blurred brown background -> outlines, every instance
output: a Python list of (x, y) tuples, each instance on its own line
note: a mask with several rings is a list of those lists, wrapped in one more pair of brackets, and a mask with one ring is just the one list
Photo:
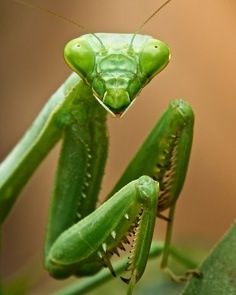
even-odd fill
[[(175, 223), (175, 239), (177, 243), (190, 238), (197, 243), (206, 243), (211, 246), (223, 233), (233, 221), (236, 215), (236, 138), (235, 134), (236, 122), (236, 84), (235, 80), (236, 60), (236, 4), (234, 0), (221, 0), (189, 1), (179, 0), (174, 1), (146, 25), (142, 32), (156, 37), (168, 43), (172, 50), (172, 60), (168, 67), (144, 89), (136, 103), (121, 120), (109, 118), (110, 139), (110, 154), (102, 193), (103, 197), (120, 174), (133, 154), (171, 99), (176, 98), (183, 98), (192, 104), (196, 115), (195, 135), (190, 165), (187, 180), (178, 205)], [(46, 13), (5, 0), (0, 0), (0, 133), (0, 158), (3, 159), (21, 137), (53, 91), (64, 81), (70, 72), (62, 57), (64, 43), (83, 33), (74, 26)], [(7, 221), (4, 230), (3, 251), (1, 266), (4, 275), (8, 276), (36, 256), (41, 256), (45, 226), (47, 221), (47, 210), (58, 153), (58, 149), (51, 153), (32, 178), (23, 191), (21, 197)], [(43, 0), (34, 2), (75, 20), (87, 27), (86, 32), (134, 32), (137, 28), (162, 2), (154, 0), (121, 0), (117, 1), (105, 0), (95, 1), (89, 0), (49, 1)], [(159, 237), (163, 236), (163, 222), (159, 222)]]

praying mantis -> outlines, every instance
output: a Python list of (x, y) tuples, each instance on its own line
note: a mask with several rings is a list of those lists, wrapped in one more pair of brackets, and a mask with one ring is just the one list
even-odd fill
[[(1, 224), (5, 220), (22, 188), (40, 163), (58, 141), (63, 140), (50, 210), (45, 249), (45, 267), (54, 278), (61, 279), (72, 275), (79, 276), (93, 275), (105, 266), (115, 275), (111, 261), (112, 254), (119, 254), (119, 249), (124, 249), (124, 244), (132, 243), (127, 269), (129, 276), (121, 278), (129, 285), (127, 294), (132, 294), (134, 286), (142, 276), (146, 266), (153, 235), (156, 216), (168, 221), (166, 240), (163, 253), (162, 268), (166, 269), (169, 251), (174, 214), (176, 203), (184, 183), (190, 155), (193, 133), (194, 116), (191, 106), (182, 100), (172, 101), (123, 174), (103, 204), (96, 209), (97, 201), (107, 156), (108, 142), (106, 120), (108, 112), (117, 118), (123, 116), (144, 87), (159, 73), (166, 67), (170, 59), (170, 49), (165, 43), (150, 36), (137, 34), (123, 34), (91, 33), (72, 40), (65, 47), (64, 54), (66, 62), (74, 72), (54, 94), (20, 142), (0, 166), (0, 218)], [(163, 216), (162, 211), (169, 209), (168, 217)]]

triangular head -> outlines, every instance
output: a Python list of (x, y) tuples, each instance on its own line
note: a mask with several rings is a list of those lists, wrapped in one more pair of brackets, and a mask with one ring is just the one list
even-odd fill
[(115, 116), (121, 116), (134, 101), (137, 96), (144, 86), (158, 73), (165, 68), (169, 61), (170, 57), (170, 52), (169, 48), (165, 43), (150, 36), (145, 35), (123, 34), (98, 33), (94, 34), (88, 34), (72, 40), (65, 45), (64, 55), (67, 63), (91, 88), (96, 99), (111, 113)]

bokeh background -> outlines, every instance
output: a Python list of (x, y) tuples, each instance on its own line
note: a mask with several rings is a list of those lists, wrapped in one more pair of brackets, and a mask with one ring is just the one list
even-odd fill
[[(185, 186), (178, 204), (174, 229), (174, 239), (176, 243), (190, 243), (210, 246), (214, 244), (234, 220), (236, 213), (236, 179), (235, 175), (236, 165), (236, 85), (235, 79), (236, 61), (236, 4), (234, 0), (213, 0), (197, 1), (175, 0), (144, 27), (141, 33), (150, 34), (168, 43), (172, 51), (172, 59), (167, 68), (144, 89), (132, 109), (121, 120), (109, 118), (110, 153), (102, 191), (102, 198), (108, 192), (138, 147), (168, 104), (171, 99), (182, 98), (191, 103), (196, 114), (195, 133), (190, 165)], [(63, 58), (63, 47), (67, 41), (84, 33), (73, 25), (44, 12), (17, 4), (9, 0), (0, 0), (0, 160), (4, 158), (22, 136), (51, 94), (64, 81), (71, 71), (65, 64)], [(47, 211), (59, 149), (57, 147), (47, 158), (26, 186), (4, 227), (1, 261), (1, 270), (5, 278), (23, 266), (35, 260), (41, 260), (45, 227), (47, 222)], [(86, 27), (85, 32), (134, 32), (145, 19), (163, 2), (159, 0), (121, 0), (117, 1), (99, 0), (35, 1), (31, 3), (39, 4), (78, 22)], [(157, 237), (162, 238), (165, 227), (161, 220), (157, 229)], [(42, 278), (49, 280), (46, 272)]]

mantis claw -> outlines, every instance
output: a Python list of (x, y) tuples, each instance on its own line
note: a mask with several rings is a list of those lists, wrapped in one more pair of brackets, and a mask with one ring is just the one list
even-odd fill
[(112, 276), (116, 277), (116, 274), (111, 263), (110, 259), (106, 257), (103, 257), (103, 260), (106, 267), (108, 267), (109, 271), (111, 272)]
[(186, 275), (187, 279), (192, 279), (190, 278), (194, 277), (198, 279), (202, 279), (203, 277), (203, 273), (197, 269), (192, 269), (188, 270), (185, 274), (185, 277)]
[(137, 281), (137, 272), (135, 269), (132, 273), (130, 278), (128, 278), (120, 277), (122, 281), (126, 283), (127, 285), (128, 283), (127, 295), (131, 295), (133, 294), (133, 290)]
[(203, 274), (197, 269), (193, 269), (186, 271), (187, 272), (183, 275), (176, 275), (173, 271), (168, 268), (164, 268), (163, 271), (168, 274), (173, 281), (177, 283), (182, 283), (187, 281), (193, 277), (198, 278), (196, 279), (201, 279), (203, 278)]
[(121, 280), (127, 284), (129, 284), (130, 280), (130, 278), (128, 278), (120, 277)]
[(158, 212), (157, 217), (165, 221), (170, 222), (172, 221), (172, 219), (168, 217), (167, 217), (164, 215), (160, 213), (159, 214)]

